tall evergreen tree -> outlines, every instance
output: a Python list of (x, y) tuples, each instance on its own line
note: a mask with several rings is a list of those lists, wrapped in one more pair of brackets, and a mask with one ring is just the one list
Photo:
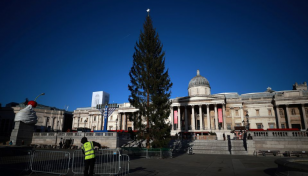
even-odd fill
[[(147, 148), (151, 147), (149, 141), (152, 140), (152, 147), (158, 148), (166, 146), (170, 139), (171, 125), (166, 122), (169, 116), (171, 103), (169, 99), (170, 99), (172, 83), (171, 83), (168, 72), (165, 68), (165, 53), (162, 49), (163, 47), (158, 34), (153, 27), (151, 17), (148, 15), (144, 24), (143, 25), (143, 30), (140, 35), (139, 40), (134, 47), (135, 51), (133, 55), (133, 65), (129, 73), (131, 82), (128, 86), (131, 93), (129, 97), (129, 102), (135, 107), (139, 109), (138, 113), (134, 115), (135, 127), (138, 131), (139, 139), (142, 138), (147, 140)], [(141, 122), (146, 120), (146, 124)], [(145, 116), (145, 120), (141, 118)]]

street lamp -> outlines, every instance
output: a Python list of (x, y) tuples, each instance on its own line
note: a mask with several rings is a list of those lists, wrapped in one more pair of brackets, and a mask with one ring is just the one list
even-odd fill
[(34, 101), (36, 101), (39, 96), (44, 95), (46, 94), (44, 93), (42, 93), (36, 97)]

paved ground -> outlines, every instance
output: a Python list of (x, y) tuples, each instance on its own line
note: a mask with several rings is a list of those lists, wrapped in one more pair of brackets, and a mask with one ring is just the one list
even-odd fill
[[(153, 176), (160, 176), (158, 175), (167, 176), (200, 176), (204, 175), (211, 176), (224, 176), (222, 175), (231, 176), (251, 176), (274, 175), (277, 167), (278, 166), (274, 163), (275, 159), (280, 158), (280, 156), (265, 156), (258, 156), (224, 155), (215, 155), (201, 154), (189, 155), (185, 153), (172, 158), (164, 159), (157, 159), (153, 158), (149, 159), (143, 158), (130, 158), (130, 175), (135, 176), (142, 176), (146, 175)], [(13, 175), (29, 175), (29, 172), (23, 173), (16, 169), (19, 166), (16, 164), (6, 162), (2, 156), (2, 160), (0, 157), (0, 176)], [(39, 173), (33, 175), (42, 176), (48, 175)], [(69, 175), (73, 175), (70, 168)], [(73, 152), (73, 150), (65, 150), (68, 151)], [(5, 165), (1, 165), (1, 163), (5, 163)]]
[(242, 176), (240, 175), (251, 176), (274, 175), (276, 170), (277, 166), (274, 162), (279, 157), (269, 156), (264, 157), (227, 155), (210, 155), (200, 154), (190, 155), (184, 154), (172, 159), (131, 159), (130, 166), (130, 175), (136, 176), (147, 175), (153, 175), (188, 176), (200, 176), (204, 175), (211, 176), (224, 176), (222, 175), (231, 176)]

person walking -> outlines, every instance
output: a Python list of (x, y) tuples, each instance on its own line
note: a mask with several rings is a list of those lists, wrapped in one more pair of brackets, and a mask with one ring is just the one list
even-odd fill
[(94, 146), (101, 148), (101, 145), (98, 143), (93, 141), (89, 142), (86, 137), (84, 137), (81, 139), (81, 143), (83, 144), (81, 148), (82, 148), (82, 151), (85, 156), (85, 159), (84, 176), (93, 176), (93, 172), (95, 163), (95, 155)]
[(59, 146), (61, 150), (63, 145), (62, 141), (62, 137), (59, 143)]

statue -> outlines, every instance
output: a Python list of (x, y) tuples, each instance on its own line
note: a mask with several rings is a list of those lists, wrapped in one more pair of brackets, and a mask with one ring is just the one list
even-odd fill
[[(38, 95), (34, 101), (28, 101), (28, 99), (26, 99), (27, 104), (26, 107), (19, 111), (15, 116), (14, 123), (15, 121), (15, 126), (11, 133), (10, 142), (11, 140), (13, 145), (30, 145), (32, 141), (32, 138), (35, 127), (36, 122), (37, 124), (37, 119), (36, 112), (33, 110), (37, 105), (36, 99), (40, 96), (45, 94), (43, 93), (39, 95)], [(25, 103), (22, 103), (20, 107), (24, 107)]]
[(15, 117), (14, 121), (16, 122), (20, 121), (25, 123), (28, 124), (35, 124), (37, 123), (37, 119), (36, 112), (32, 109), (35, 108), (37, 105), (38, 104), (34, 101), (29, 101), (27, 106), (23, 109), (18, 112)]

